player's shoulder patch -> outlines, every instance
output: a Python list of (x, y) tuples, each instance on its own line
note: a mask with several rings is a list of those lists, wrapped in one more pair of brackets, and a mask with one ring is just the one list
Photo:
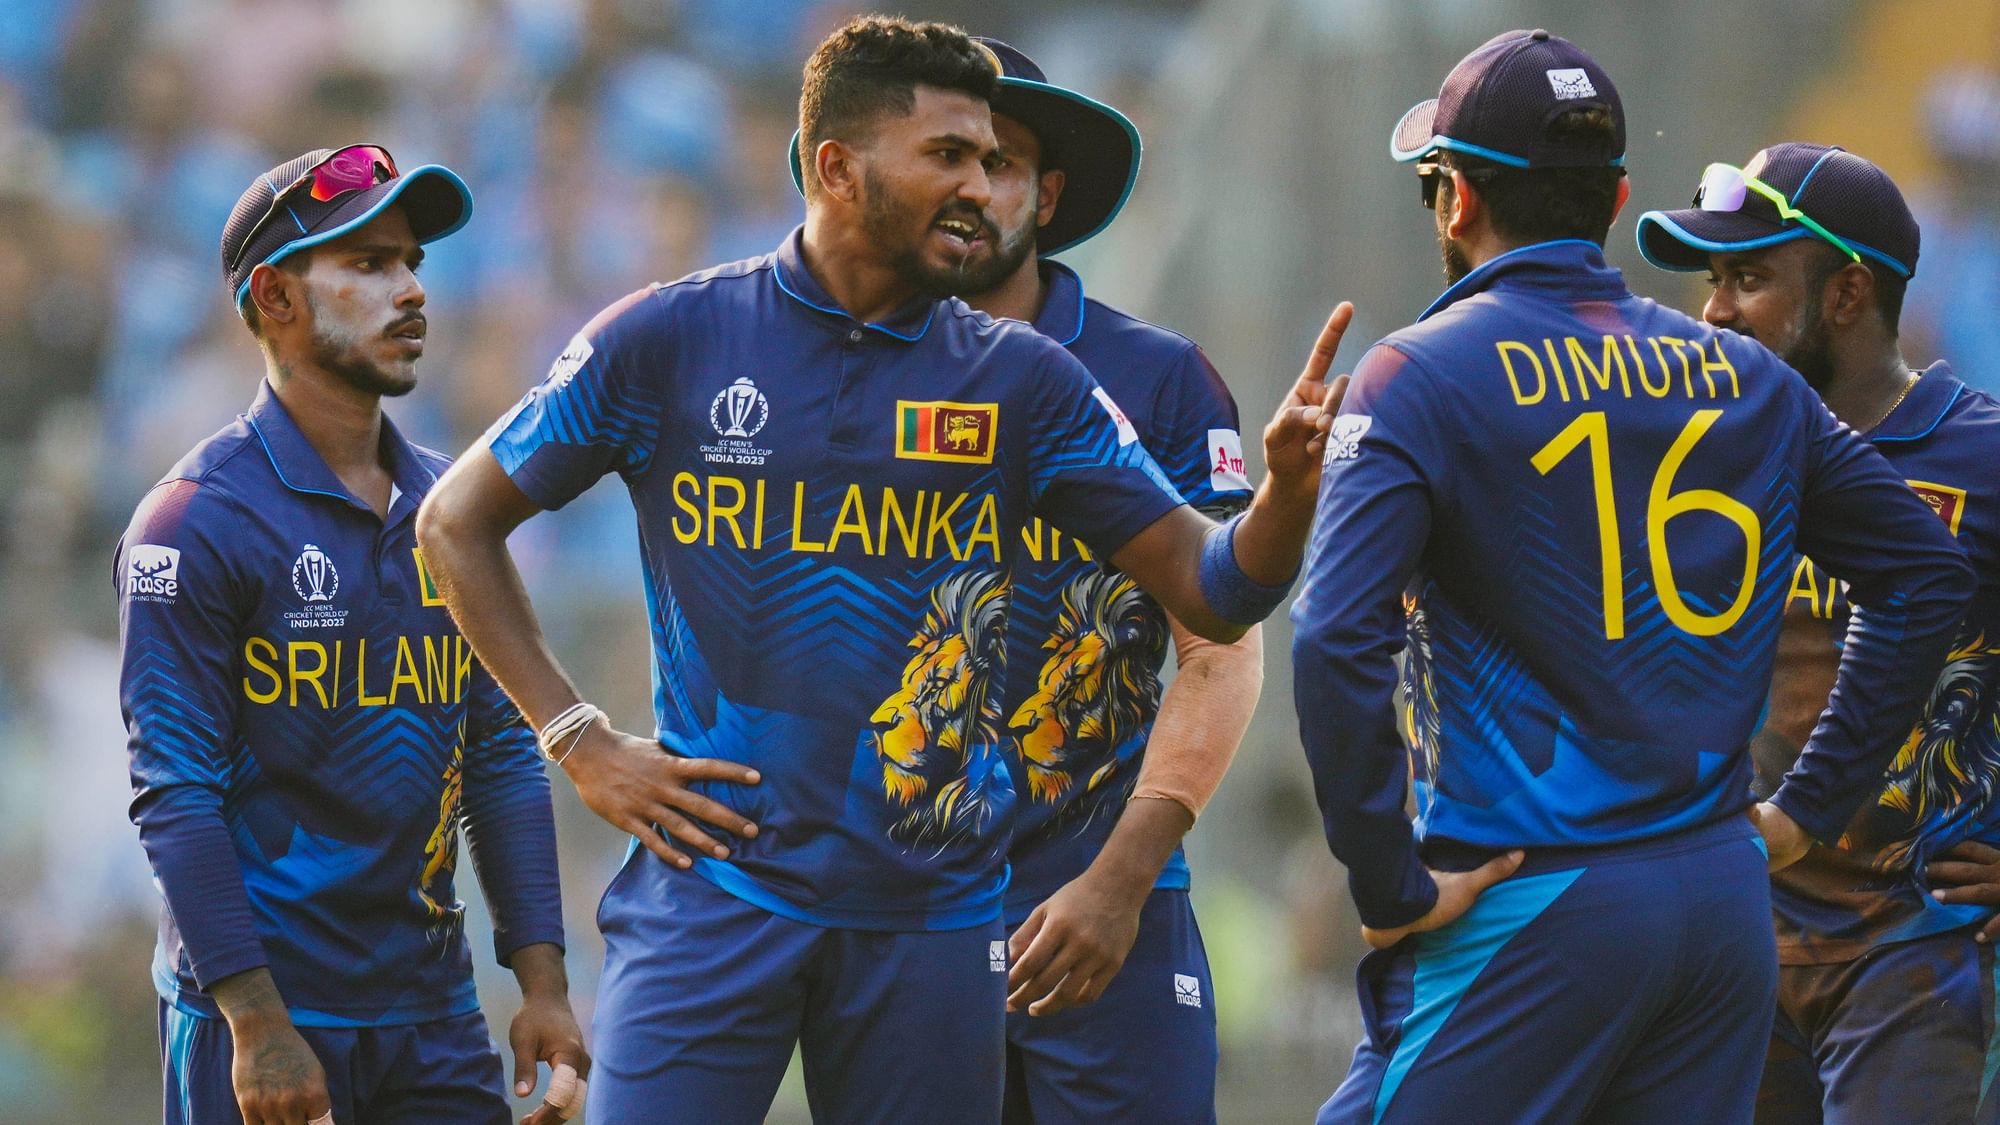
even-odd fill
[(1323, 463), (1329, 466), (1339, 461), (1353, 460), (1360, 455), (1360, 443), (1372, 427), (1374, 417), (1364, 414), (1343, 414), (1335, 418), (1326, 442)]

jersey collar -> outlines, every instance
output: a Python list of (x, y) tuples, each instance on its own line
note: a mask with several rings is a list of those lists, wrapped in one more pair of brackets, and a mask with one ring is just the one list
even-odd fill
[(1449, 287), (1417, 318), (1420, 322), (1460, 301), (1490, 289), (1522, 291), (1553, 300), (1615, 300), (1629, 295), (1620, 271), (1607, 265), (1600, 245), (1582, 239), (1563, 239), (1529, 245), (1495, 256)]
[(848, 325), (855, 325), (899, 341), (912, 342), (922, 338), (932, 323), (939, 301), (918, 296), (880, 322), (862, 322), (840, 307), (811, 274), (803, 260), (803, 224), (795, 229), (776, 252), (774, 275), (779, 288), (792, 299), (820, 313), (840, 318)]
[[(293, 492), (334, 498), (373, 514), (372, 509), (349, 491), (301, 431), (267, 380), (261, 381), (259, 391), (246, 416), (281, 482)], [(436, 479), (385, 413), (382, 420), (381, 447), (388, 459), (393, 482), (401, 494), (390, 512), (395, 519), (412, 512)]]
[(1914, 441), (1926, 437), (1932, 432), (1966, 388), (1944, 361), (1939, 360), (1921, 372), (1915, 385), (1883, 421), (1864, 436), (1872, 442)]
[(1067, 347), (1082, 335), (1086, 310), (1083, 286), (1077, 274), (1067, 266), (1052, 260), (1042, 260), (1037, 267), (1046, 289), (1041, 307), (1033, 322), (1036, 331)]

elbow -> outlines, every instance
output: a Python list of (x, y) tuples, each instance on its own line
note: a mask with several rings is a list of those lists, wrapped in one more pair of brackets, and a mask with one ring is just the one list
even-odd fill
[(451, 520), (439, 491), (434, 491), (421, 502), (416, 518), (414, 529), (419, 546), (429, 552), (437, 552), (446, 549), (452, 532)]

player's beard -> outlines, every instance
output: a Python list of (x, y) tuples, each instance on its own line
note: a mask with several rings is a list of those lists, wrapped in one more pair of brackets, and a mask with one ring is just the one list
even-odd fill
[(1819, 302), (1809, 302), (1802, 314), (1803, 322), (1793, 342), (1783, 350), (1781, 357), (1816, 391), (1824, 391), (1834, 375), (1833, 339), (1830, 326), (1826, 322)]
[(1038, 228), (1035, 219), (1039, 212), (1039, 185), (1037, 181), (1031, 192), (1021, 224), (1004, 236), (992, 222), (982, 222), (989, 248), (985, 254), (968, 257), (959, 271), (960, 285), (953, 293), (967, 299), (994, 289), (1012, 278), (1027, 259), (1035, 253)]
[(1437, 231), (1438, 245), (1448, 286), (1456, 284), (1471, 272), (1472, 266), (1459, 243), (1450, 237), (1446, 230), (1446, 212), (1442, 195), (1439, 201)]
[(871, 243), (890, 248), (888, 262), (899, 278), (926, 297), (936, 299), (971, 290), (965, 280), (969, 256), (947, 267), (933, 267), (923, 258), (922, 243), (938, 220), (955, 215), (976, 223), (988, 230), (989, 241), (995, 238), (988, 218), (971, 205), (947, 206), (936, 211), (919, 227), (916, 221), (920, 208), (898, 201), (872, 169), (863, 173), (863, 187), (866, 197), (862, 215), (863, 231)]
[(314, 318), (310, 349), (314, 364), (360, 392), (385, 397), (398, 397), (410, 393), (417, 384), (413, 360), (399, 365), (400, 370), (390, 371), (367, 356), (366, 348), (409, 321), (406, 317), (371, 337), (367, 331), (343, 322), (308, 289), (306, 300)]

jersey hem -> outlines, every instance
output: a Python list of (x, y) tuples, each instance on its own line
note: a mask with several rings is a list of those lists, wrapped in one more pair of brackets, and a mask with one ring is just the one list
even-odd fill
[(1003, 872), (993, 889), (967, 905), (919, 911), (897, 910), (837, 910), (804, 907), (779, 896), (734, 866), (713, 859), (695, 858), (693, 872), (722, 891), (770, 913), (801, 923), (827, 928), (898, 932), (924, 932), (968, 929), (986, 925), (1001, 919), (1008, 876)]

